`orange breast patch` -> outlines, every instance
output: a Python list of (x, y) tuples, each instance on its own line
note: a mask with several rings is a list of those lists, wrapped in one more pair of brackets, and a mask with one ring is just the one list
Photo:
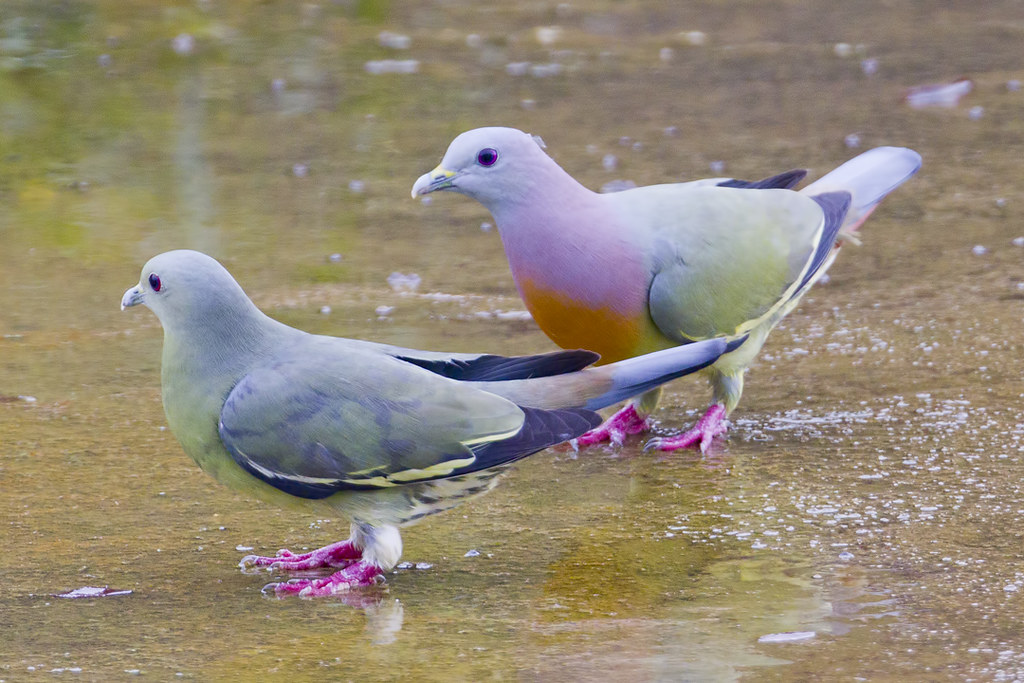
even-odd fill
[(545, 289), (528, 280), (520, 283), (520, 292), (529, 311), (542, 330), (559, 346), (566, 349), (582, 348), (599, 353), (601, 357), (599, 364), (611, 363), (659, 348), (666, 348), (675, 344), (670, 343), (658, 344), (659, 335), (645, 312), (633, 317), (627, 317), (608, 307), (593, 308), (575, 301), (561, 293)]

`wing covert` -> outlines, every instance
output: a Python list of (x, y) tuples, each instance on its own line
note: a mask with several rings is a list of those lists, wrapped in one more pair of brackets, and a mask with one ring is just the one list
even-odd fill
[(522, 408), (504, 398), (381, 354), (351, 353), (339, 358), (319, 348), (305, 350), (248, 372), (229, 394), (220, 413), (219, 435), (231, 457), (252, 475), (294, 496), (322, 499), (339, 491), (376, 489), (456, 476), (501, 465), (583, 433), (600, 419), (589, 410), (544, 411)]
[(823, 228), (823, 210), (815, 201), (786, 190), (757, 190), (716, 187), (693, 189), (676, 198), (667, 196), (658, 209), (665, 217), (657, 221), (654, 237), (658, 254), (648, 298), (653, 321), (664, 334), (681, 342), (744, 333), (785, 302), (802, 278), (816, 252)]

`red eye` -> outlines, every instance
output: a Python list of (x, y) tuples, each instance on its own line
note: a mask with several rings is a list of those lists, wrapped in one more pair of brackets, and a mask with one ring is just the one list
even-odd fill
[(154, 292), (159, 292), (161, 289), (161, 281), (158, 275), (154, 273), (149, 276), (148, 280), (150, 285)]
[(492, 148), (485, 148), (478, 153), (477, 162), (481, 165), (487, 167), (494, 165), (498, 159), (498, 151)]

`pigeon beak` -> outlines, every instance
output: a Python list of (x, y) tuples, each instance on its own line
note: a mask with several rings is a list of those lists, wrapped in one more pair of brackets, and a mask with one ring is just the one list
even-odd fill
[(121, 311), (128, 307), (134, 306), (143, 302), (143, 294), (139, 286), (137, 285), (125, 291), (121, 301)]
[(439, 190), (444, 190), (454, 188), (454, 180), (458, 176), (458, 172), (445, 169), (440, 165), (432, 171), (421, 176), (415, 183), (412, 189), (412, 197), (415, 198)]

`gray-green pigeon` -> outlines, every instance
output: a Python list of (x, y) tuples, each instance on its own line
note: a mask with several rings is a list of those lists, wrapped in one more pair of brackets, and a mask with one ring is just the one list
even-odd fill
[(168, 424), (188, 455), (222, 484), (265, 501), (318, 514), (341, 514), (351, 521), (351, 538), (300, 556), (283, 549), (276, 557), (246, 557), (242, 564), (298, 570), (329, 566), (340, 570), (328, 577), (272, 584), (277, 591), (321, 596), (376, 582), (399, 561), (402, 545), (398, 527), (454, 506), (472, 496), (488, 491), (510, 463), (550, 446), (577, 437), (601, 422), (596, 410), (713, 363), (730, 345), (723, 339), (714, 339), (599, 367), (589, 367), (599, 356), (590, 351), (570, 351), (523, 357), (425, 352), (363, 341), (310, 334), (275, 321), (258, 310), (225, 268), (213, 258), (194, 251), (180, 250), (157, 255), (144, 266), (139, 283), (124, 293), (122, 308), (144, 303), (156, 314), (163, 326), (162, 396)]

